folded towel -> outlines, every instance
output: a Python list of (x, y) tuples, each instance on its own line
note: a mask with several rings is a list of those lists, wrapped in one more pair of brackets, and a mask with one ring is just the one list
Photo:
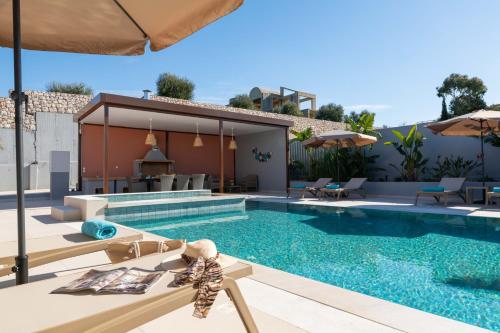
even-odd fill
[(114, 237), (117, 231), (115, 226), (111, 223), (107, 221), (95, 218), (84, 221), (82, 225), (81, 230), (85, 235), (92, 237), (98, 240), (108, 239)]
[(340, 185), (336, 184), (329, 184), (324, 187), (327, 189), (335, 190), (340, 188)]
[(304, 184), (294, 184), (296, 185), (292, 185), (291, 188), (296, 189), (305, 189), (306, 187), (306, 185)]
[(492, 190), (492, 192), (496, 193), (500, 193), (500, 187), (493, 187)]
[(445, 188), (441, 186), (432, 186), (430, 187), (426, 187), (422, 188), (422, 191), (425, 192), (444, 192), (445, 190)]

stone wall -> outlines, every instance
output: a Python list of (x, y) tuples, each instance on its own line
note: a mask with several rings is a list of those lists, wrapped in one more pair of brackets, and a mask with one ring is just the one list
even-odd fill
[(270, 112), (266, 112), (255, 110), (250, 110), (214, 104), (194, 102), (190, 101), (166, 97), (151, 95), (150, 98), (154, 100), (161, 101), (183, 105), (186, 105), (206, 107), (207, 109), (225, 111), (259, 116), (292, 121), (296, 124), (292, 127), (293, 130), (300, 131), (304, 130), (310, 127), (312, 128), (314, 133), (316, 134), (337, 129), (345, 129), (345, 124), (341, 123), (323, 120), (279, 114)]
[[(26, 91), (28, 98), (28, 111), (25, 117), (25, 129), (31, 131), (36, 130), (36, 112), (43, 112), (73, 114), (77, 112), (91, 100), (92, 96), (61, 93), (54, 93), (31, 91)], [(292, 129), (297, 131), (301, 131), (311, 126), (315, 134), (336, 129), (344, 129), (345, 125), (341, 123), (287, 115), (230, 107), (222, 105), (195, 102), (166, 97), (151, 95), (151, 99), (184, 105), (202, 106), (212, 110), (219, 110), (273, 118), (293, 121), (295, 125)], [(14, 128), (14, 102), (8, 97), (0, 97), (0, 128)]]
[[(54, 93), (31, 91), (27, 91), (25, 92), (28, 97), (28, 109), (24, 119), (24, 124), (25, 130), (32, 131), (36, 130), (36, 112), (47, 112), (54, 113), (73, 114), (77, 112), (91, 100), (92, 96), (61, 93)], [(15, 128), (14, 117), (14, 101), (8, 97), (0, 97), (0, 128)]]

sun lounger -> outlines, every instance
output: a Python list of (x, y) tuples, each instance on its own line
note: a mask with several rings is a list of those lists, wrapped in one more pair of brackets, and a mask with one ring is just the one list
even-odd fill
[[(27, 239), (26, 243), (29, 260), (29, 267), (32, 268), (52, 262), (81, 255), (105, 250), (110, 243), (119, 242), (128, 242), (142, 239), (142, 233), (133, 230), (117, 226), (117, 234), (112, 238), (101, 240), (96, 240), (75, 230), (66, 234), (49, 236), (38, 238)], [(14, 265), (17, 254), (17, 241), (8, 241), (6, 242), (0, 242), (0, 277), (12, 273), (11, 269)]]
[(313, 196), (317, 196), (321, 188), (325, 187), (332, 179), (330, 178), (320, 178), (311, 186), (292, 187), (288, 188), (287, 194), (287, 198), (291, 196), (292, 192), (296, 192), (300, 193), (302, 199), (305, 197), (305, 193), (308, 192), (312, 194)]
[(492, 199), (496, 198), (500, 198), (500, 192), (491, 191), (486, 193), (486, 199), (485, 204), (487, 207), (492, 200)]
[(339, 200), (341, 195), (344, 194), (348, 197), (350, 193), (358, 193), (362, 198), (366, 197), (366, 196), (362, 187), (367, 178), (351, 178), (344, 186), (336, 189), (323, 188), (320, 190), (321, 194), (320, 198), (322, 198), (326, 195), (332, 195), (337, 197), (337, 200)]
[[(181, 249), (167, 253), (151, 255), (131, 260), (115, 265), (108, 265), (104, 267), (111, 269), (119, 267), (136, 267), (148, 270), (160, 269), (160, 264), (163, 260), (167, 259), (166, 265), (161, 266), (166, 272), (162, 277), (147, 293), (138, 295), (124, 294), (105, 294), (97, 295), (83, 292), (76, 294), (51, 294), (52, 291), (80, 277), (82, 273), (68, 275), (0, 290), (0, 311), (2, 315), (2, 331), (9, 332), (88, 332), (126, 332), (189, 304), (195, 300), (197, 290), (190, 284), (179, 287), (172, 286), (175, 273), (170, 271), (185, 267), (185, 263), (180, 257)], [(253, 272), (251, 266), (234, 260), (231, 265), (223, 268), (224, 280), (222, 288), (226, 291), (232, 300), (248, 332), (259, 332), (235, 280), (249, 275)], [(180, 322), (177, 330), (183, 327)]]
[(460, 196), (460, 192), (464, 183), (466, 178), (442, 178), (437, 188), (440, 188), (440, 190), (433, 190), (433, 189), (417, 191), (415, 201), (415, 205), (417, 205), (420, 196), (431, 196), (435, 198), (437, 202), (440, 202), (440, 199), (443, 198), (443, 202), (445, 206), (448, 204), (448, 199), (450, 195), (456, 195)]

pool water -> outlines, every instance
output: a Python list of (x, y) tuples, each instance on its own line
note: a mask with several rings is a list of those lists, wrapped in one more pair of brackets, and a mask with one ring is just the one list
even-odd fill
[(234, 256), (327, 283), (496, 331), (500, 331), (500, 219), (385, 211), (370, 209), (340, 208), (248, 201), (245, 211), (183, 218), (149, 220), (145, 219), (120, 223), (170, 238), (185, 238), (190, 241), (205, 238), (214, 239), (220, 251)]

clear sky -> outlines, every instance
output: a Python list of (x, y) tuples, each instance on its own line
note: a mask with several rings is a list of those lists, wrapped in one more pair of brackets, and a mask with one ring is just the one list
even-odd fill
[[(259, 86), (276, 89), (281, 85), (317, 94), (319, 106), (330, 102), (343, 104), (346, 111), (368, 109), (377, 113), (377, 125), (394, 125), (434, 119), (440, 114), (441, 103), (434, 90), (452, 72), (481, 77), (489, 89), (485, 99), (488, 104), (500, 103), (500, 0), (423, 0), (413, 1), (391, 0), (340, 1), (326, 0), (247, 0), (240, 9), (171, 47), (162, 51), (134, 57), (98, 56), (43, 52), (23, 51), (23, 83), (25, 89), (44, 90), (47, 82), (55, 80), (65, 82), (83, 81), (91, 86), (96, 94), (101, 91), (140, 96), (143, 88), (155, 89), (155, 81), (159, 73), (167, 71), (191, 79), (196, 85), (195, 100), (223, 104), (227, 104), (229, 98), (239, 93), (248, 93), (252, 87)], [(0, 49), (0, 95), (5, 96), (13, 84), (12, 73), (12, 53), (10, 49)]]

